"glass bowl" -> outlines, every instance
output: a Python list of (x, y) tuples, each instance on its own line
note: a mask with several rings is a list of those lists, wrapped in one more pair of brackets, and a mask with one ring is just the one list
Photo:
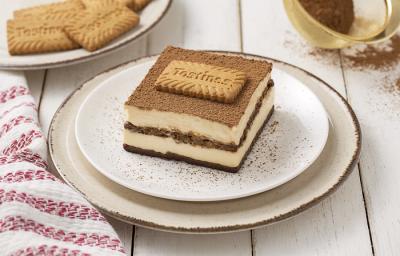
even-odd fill
[(302, 36), (313, 45), (321, 48), (334, 49), (347, 47), (359, 43), (374, 43), (386, 40), (395, 34), (400, 22), (400, 0), (353, 0), (354, 6), (355, 18), (348, 34), (339, 33), (322, 24), (311, 16), (303, 7), (299, 0), (284, 0), (284, 4), (286, 12), (293, 25)]

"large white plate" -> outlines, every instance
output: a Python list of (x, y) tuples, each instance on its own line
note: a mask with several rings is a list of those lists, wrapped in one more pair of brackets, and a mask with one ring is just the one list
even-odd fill
[[(301, 69), (286, 63), (270, 59), (274, 63), (275, 67), (285, 71), (301, 81), (316, 94), (324, 106), (330, 119), (330, 128), (328, 140), (323, 151), (316, 161), (300, 175), (288, 182), (274, 189), (255, 195), (234, 200), (211, 202), (189, 202), (164, 199), (146, 195), (127, 188), (112, 181), (96, 170), (86, 159), (82, 154), (76, 142), (75, 135), (75, 119), (82, 101), (105, 80), (124, 70), (150, 60), (144, 58), (117, 67), (112, 70), (103, 73), (86, 82), (69, 96), (55, 114), (51, 123), (48, 136), (49, 142), (49, 149), (54, 165), (62, 178), (92, 203), (104, 212), (122, 220), (136, 225), (173, 232), (201, 233), (229, 232), (249, 229), (262, 226), (289, 218), (315, 205), (335, 191), (346, 179), (351, 173), (359, 159), (361, 147), (361, 133), (359, 123), (350, 106), (334, 89), (317, 77)], [(257, 59), (266, 59), (258, 56), (251, 56)]]
[(271, 119), (258, 138), (251, 151), (239, 172), (234, 174), (189, 164), (183, 162), (166, 160), (127, 152), (122, 148), (123, 140), (122, 134), (124, 120), (123, 103), (144, 77), (154, 61), (147, 62), (127, 69), (113, 76), (102, 83), (90, 94), (81, 107), (76, 120), (76, 138), (82, 152), (93, 166), (103, 174), (112, 180), (128, 188), (150, 195), (168, 199), (190, 201), (213, 201), (233, 199), (248, 196), (274, 188), (294, 178), (307, 168), (320, 154), (327, 140), (329, 129), (328, 119), (325, 110), (316, 96), (300, 81), (278, 68), (274, 68), (272, 76), (276, 85), (276, 109)]
[(161, 20), (169, 8), (172, 0), (153, 0), (140, 14), (141, 24), (124, 35), (116, 39), (106, 46), (94, 52), (89, 52), (85, 50), (81, 49), (59, 52), (18, 56), (10, 56), (7, 49), (7, 35), (6, 22), (13, 17), (13, 11), (19, 9), (32, 6), (54, 2), (60, 2), (55, 0), (19, 0), (15, 1), (7, 0), (0, 0), (0, 69), (40, 69), (54, 67), (58, 67), (90, 60), (120, 48), (142, 36)]

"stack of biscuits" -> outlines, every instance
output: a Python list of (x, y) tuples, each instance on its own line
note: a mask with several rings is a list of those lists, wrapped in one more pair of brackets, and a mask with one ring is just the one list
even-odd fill
[(7, 25), (8, 50), (11, 55), (19, 55), (39, 53), (61, 51), (83, 48), (89, 51), (95, 51), (101, 48), (114, 39), (125, 33), (139, 24), (140, 18), (138, 14), (151, 0), (66, 0), (66, 1), (43, 5), (17, 10), (14, 13), (14, 19), (8, 20)]

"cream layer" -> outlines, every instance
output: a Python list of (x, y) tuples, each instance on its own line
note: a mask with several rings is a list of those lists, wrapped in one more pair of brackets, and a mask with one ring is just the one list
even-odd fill
[(144, 110), (133, 106), (125, 105), (125, 120), (136, 126), (143, 127), (148, 127), (171, 130), (177, 130), (182, 133), (186, 133), (191, 132), (198, 136), (204, 136), (213, 140), (226, 144), (235, 143), (233, 144), (238, 145), (243, 133), (259, 99), (268, 85), (268, 81), (270, 80), (270, 73), (262, 80), (250, 99), (249, 103), (237, 126), (232, 127), (213, 121), (208, 120), (192, 115), (152, 110)]
[(274, 87), (272, 87), (267, 94), (263, 101), (259, 112), (255, 118), (241, 147), (235, 152), (228, 151), (211, 148), (207, 148), (199, 146), (194, 146), (190, 144), (180, 143), (176, 143), (174, 139), (143, 134), (132, 132), (128, 130), (124, 129), (124, 143), (142, 149), (155, 151), (164, 154), (168, 152), (198, 160), (217, 164), (229, 167), (236, 167), (240, 165), (242, 159), (248, 150), (256, 136), (258, 131), (261, 127), (273, 107), (274, 99)]

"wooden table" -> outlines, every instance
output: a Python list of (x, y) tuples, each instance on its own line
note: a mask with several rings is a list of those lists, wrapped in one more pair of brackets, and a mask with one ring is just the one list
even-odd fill
[(311, 53), (315, 50), (300, 38), (289, 22), (284, 12), (282, 1), (256, 0), (175, 0), (170, 11), (165, 18), (149, 35), (123, 49), (91, 62), (62, 68), (26, 72), (33, 93), (39, 105), (41, 123), (46, 134), (53, 114), (64, 99), (83, 82), (98, 73), (115, 65), (144, 56), (159, 53), (165, 46), (170, 44), (194, 49), (205, 49), (239, 51), (267, 56), (288, 62), (310, 71), (329, 83), (348, 99), (358, 115), (363, 131), (363, 150), (361, 160), (358, 166), (342, 187), (333, 195), (315, 207), (289, 220), (260, 229), (229, 234), (213, 235), (186, 235), (166, 233), (132, 226), (113, 219), (109, 219), (122, 239), (128, 253), (135, 255), (296, 255), (400, 255), (400, 150), (400, 98), (389, 94), (376, 93), (376, 78), (386, 74), (382, 71), (357, 71), (346, 68), (341, 51), (323, 52), (316, 55)]

